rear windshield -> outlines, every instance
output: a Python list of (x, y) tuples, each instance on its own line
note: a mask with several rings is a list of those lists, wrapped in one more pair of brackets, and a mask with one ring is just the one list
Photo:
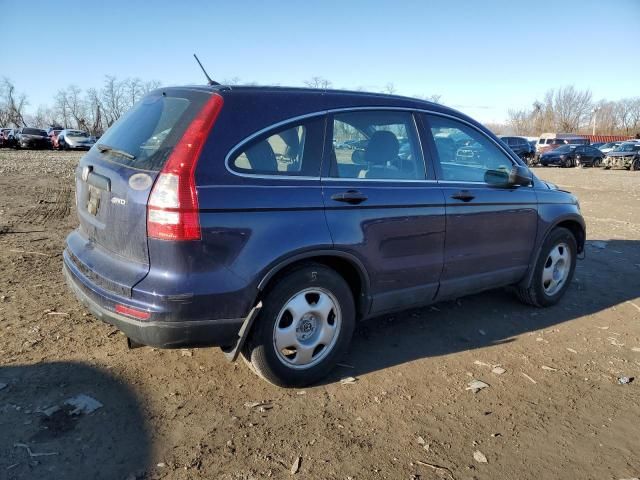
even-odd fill
[[(203, 103), (191, 95), (173, 96), (163, 93), (154, 92), (145, 97), (135, 105), (109, 129), (98, 141), (98, 146), (110, 147), (111, 152), (105, 152), (111, 161), (138, 169), (158, 171), (162, 168), (171, 151), (191, 120), (195, 115), (194, 111)], [(118, 155), (115, 149), (135, 157), (130, 159), (127, 155)]]
[(23, 134), (34, 135), (46, 136), (46, 132), (43, 130), (32, 128), (23, 128), (22, 132)]

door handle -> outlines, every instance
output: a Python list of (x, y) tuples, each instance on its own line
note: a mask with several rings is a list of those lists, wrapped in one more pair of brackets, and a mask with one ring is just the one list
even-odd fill
[(475, 197), (472, 193), (467, 190), (462, 190), (452, 195), (451, 196), (452, 199), (460, 200), (464, 202), (468, 202), (474, 199)]
[(369, 198), (361, 192), (356, 190), (347, 190), (349, 191), (333, 194), (331, 197), (332, 200), (352, 204), (359, 204), (367, 200)]

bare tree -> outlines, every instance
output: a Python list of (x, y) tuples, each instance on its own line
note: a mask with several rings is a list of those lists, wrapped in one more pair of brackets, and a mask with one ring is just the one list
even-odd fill
[(304, 82), (305, 85), (310, 88), (327, 89), (332, 87), (332, 82), (327, 79), (319, 76), (315, 76), (310, 79)]
[(397, 91), (393, 83), (391, 82), (389, 82), (383, 87), (382, 92), (383, 93), (389, 94), (393, 94)]
[(429, 95), (425, 95), (417, 94), (418, 95), (414, 95), (414, 97), (422, 100), (428, 101), (433, 103), (442, 104), (442, 95), (436, 94)]
[(17, 93), (14, 84), (8, 78), (4, 77), (0, 83), (0, 125), (27, 126), (25, 119), (25, 109), (28, 104), (27, 97), (24, 93)]
[(153, 90), (157, 89), (161, 86), (161, 82), (157, 80), (152, 80), (144, 83), (142, 87), (143, 93), (144, 94), (146, 94)]
[(123, 81), (122, 84), (123, 89), (126, 94), (126, 103), (129, 108), (135, 104), (139, 98), (141, 98), (144, 94), (143, 86), (142, 82), (140, 78), (134, 77), (136, 78), (128, 78)]
[(572, 86), (560, 87), (553, 95), (553, 107), (556, 118), (556, 123), (560, 131), (574, 132), (578, 131), (583, 124), (588, 122), (591, 117), (592, 103), (592, 94), (590, 90), (579, 91)]
[(591, 92), (587, 90), (580, 91), (571, 86), (565, 86), (556, 90), (552, 89), (546, 92), (542, 101), (535, 100), (531, 109), (509, 110), (507, 123), (516, 134), (538, 134), (546, 131), (551, 132), (571, 132), (576, 133), (587, 128), (592, 119), (593, 102)]
[(532, 121), (532, 113), (524, 110), (508, 110), (508, 117), (509, 119), (508, 124), (510, 129), (514, 134), (519, 135), (525, 135), (529, 134), (531, 126)]
[(67, 90), (59, 90), (56, 94), (54, 101), (54, 110), (57, 116), (60, 120), (60, 124), (65, 128), (71, 128), (71, 115), (69, 111), (68, 105)]
[(111, 126), (114, 122), (118, 120), (126, 110), (125, 95), (123, 85), (115, 76), (106, 75), (103, 88), (101, 92), (101, 98), (107, 126)]
[(82, 91), (78, 86), (72, 85), (67, 88), (67, 95), (68, 109), (71, 116), (75, 123), (77, 129), (83, 130), (87, 130), (88, 128), (86, 116), (86, 104), (82, 96)]
[(102, 114), (103, 108), (99, 93), (96, 89), (92, 88), (87, 90), (85, 98), (90, 133), (95, 135), (103, 133)]
[(38, 107), (35, 114), (32, 115), (30, 121), (29, 120), (30, 125), (41, 128), (47, 128), (45, 127), (56, 125), (55, 115), (52, 110), (52, 109), (45, 105), (40, 104)]

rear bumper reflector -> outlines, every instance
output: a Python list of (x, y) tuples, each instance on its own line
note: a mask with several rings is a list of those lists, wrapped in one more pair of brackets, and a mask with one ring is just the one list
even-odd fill
[(117, 313), (131, 317), (140, 320), (148, 320), (150, 317), (150, 312), (140, 310), (136, 309), (120, 304), (116, 304), (115, 309)]

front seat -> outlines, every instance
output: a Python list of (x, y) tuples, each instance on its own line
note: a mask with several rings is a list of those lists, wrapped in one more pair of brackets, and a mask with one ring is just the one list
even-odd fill
[(376, 131), (371, 137), (365, 150), (364, 157), (364, 161), (368, 168), (360, 173), (359, 178), (374, 179), (400, 179), (405, 177), (401, 171), (392, 164), (398, 160), (399, 146), (399, 142), (394, 134), (389, 131)]

